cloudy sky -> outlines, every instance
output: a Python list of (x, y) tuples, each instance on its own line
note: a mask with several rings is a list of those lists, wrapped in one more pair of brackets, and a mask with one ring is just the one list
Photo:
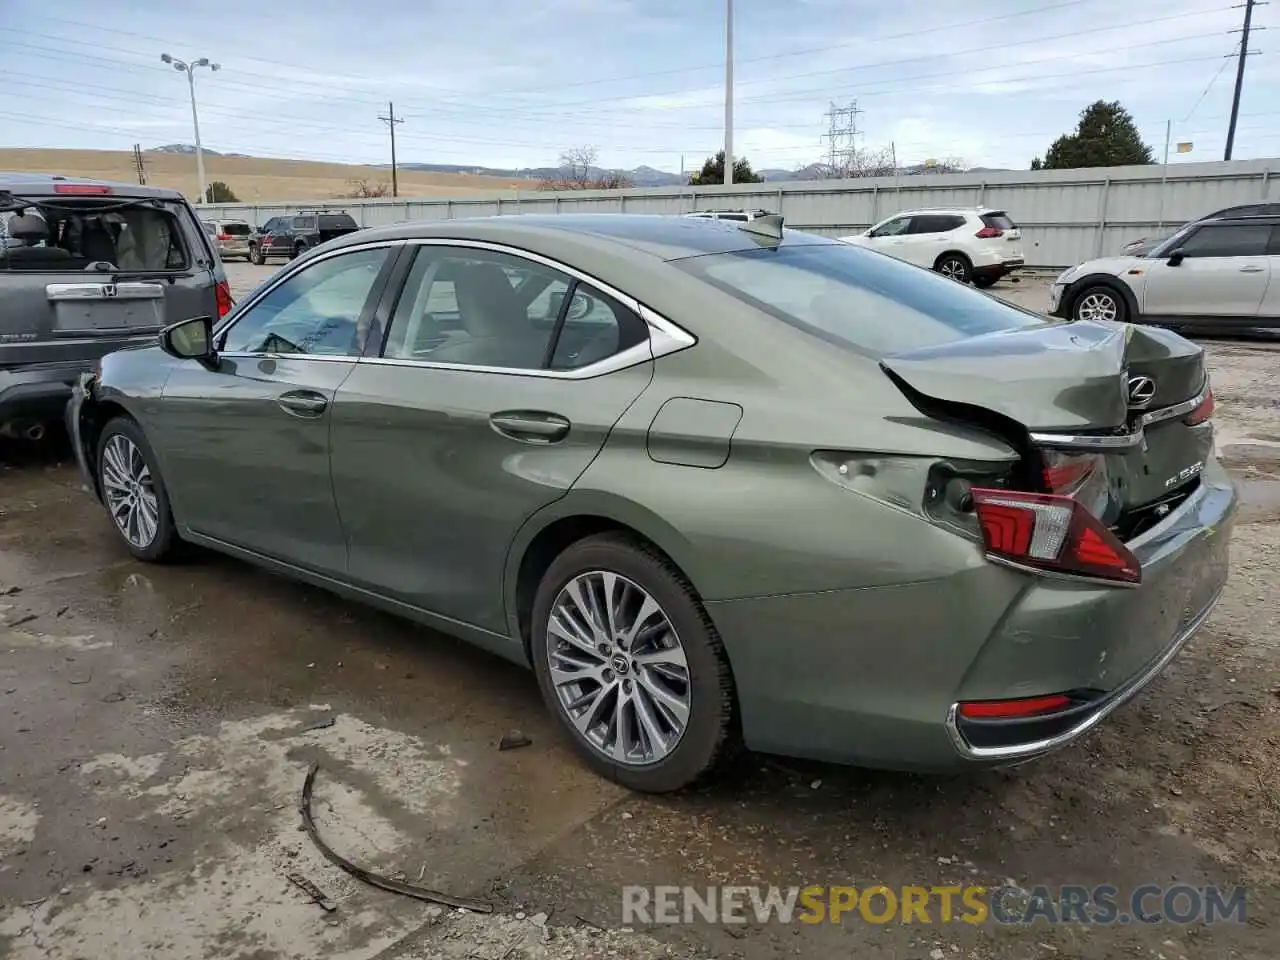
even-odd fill
[[(401, 160), (513, 167), (553, 165), (564, 149), (589, 144), (610, 168), (697, 166), (723, 139), (724, 0), (308, 0), (230, 0), (185, 4), (171, 0), (133, 0), (109, 15), (102, 0), (0, 0), (0, 145), (122, 149), (193, 140), (186, 79), (161, 63), (160, 53), (219, 61), (221, 71), (197, 73), (202, 140), (210, 148), (259, 155), (362, 162), (387, 160), (386, 101), (395, 101)], [(954, 157), (973, 165), (1024, 168), (1096, 98), (1118, 99), (1132, 112), (1147, 143), (1162, 152), (1166, 123), (1194, 149), (1173, 160), (1221, 160), (1235, 70), (1241, 12), (1232, 0), (1165, 0), (1158, 4), (1124, 4), (1109, 0), (981, 0), (969, 4), (856, 0), (736, 0), (736, 148), (758, 168), (795, 168), (825, 157), (828, 105), (857, 101), (860, 148), (894, 145), (900, 163)], [(1280, 156), (1280, 61), (1274, 28), (1253, 40), (1236, 143), (1236, 158)], [(1256, 8), (1255, 25), (1268, 26), (1280, 16), (1280, 3)]]

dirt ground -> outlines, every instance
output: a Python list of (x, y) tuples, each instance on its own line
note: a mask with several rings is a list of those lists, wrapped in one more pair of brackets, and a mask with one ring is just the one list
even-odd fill
[[(1216, 393), (1219, 452), (1240, 484), (1245, 503), (1233, 540), (1233, 574), (1223, 599), (1203, 630), (1152, 688), (1081, 742), (1047, 759), (1007, 771), (946, 779), (878, 773), (748, 755), (710, 786), (664, 799), (631, 795), (591, 776), (556, 735), (529, 674), (427, 630), (213, 555), (164, 569), (131, 561), (57, 443), (0, 447), (0, 958), (221, 960), (656, 957), (1043, 960), (1050, 958), (1275, 958), (1280, 925), (1280, 638), (1280, 348), (1221, 341), (1206, 344)], [(1247, 923), (1098, 925), (884, 924), (623, 927), (621, 884), (774, 884), (779, 885), (1114, 885), (1124, 891), (1145, 883), (1248, 886)], [(297, 796), (310, 761), (321, 762), (315, 809), (321, 833), (341, 853), (388, 873), (495, 904), (491, 916), (442, 909), (362, 885), (323, 860), (299, 825)], [(338, 907), (327, 914), (286, 878), (292, 872), (312, 880)], [(1044, 282), (994, 289), (1035, 309), (1044, 305)], [(270, 274), (269, 268), (230, 267), (239, 295)], [(525, 749), (497, 751), (497, 741), (514, 727), (533, 740)]]
[[(207, 183), (218, 179), (228, 184), (239, 200), (247, 203), (277, 201), (309, 201), (350, 196), (355, 181), (390, 184), (390, 170), (376, 167), (255, 157), (204, 156)], [(0, 169), (56, 172), (64, 175), (136, 183), (133, 153), (122, 151), (63, 150), (0, 148)], [(477, 175), (401, 170), (398, 175), (400, 197), (433, 196), (466, 196), (508, 190), (535, 190), (536, 182)], [(150, 185), (174, 188), (193, 198), (200, 194), (194, 155), (144, 152), (144, 163)]]

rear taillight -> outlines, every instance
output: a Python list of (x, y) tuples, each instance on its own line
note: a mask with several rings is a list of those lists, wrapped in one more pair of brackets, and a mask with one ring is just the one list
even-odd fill
[(1184, 419), (1184, 423), (1188, 425), (1195, 425), (1203, 423), (1210, 419), (1215, 409), (1215, 401), (1211, 389), (1206, 394), (1204, 400), (1190, 413)]
[(1073, 703), (1070, 697), (1060, 694), (1053, 695), (993, 701), (978, 701), (961, 703), (958, 708), (959, 716), (970, 719), (1019, 719), (1031, 717), (1041, 714), (1055, 712), (1071, 707)]
[(53, 186), (55, 194), (74, 195), (113, 195), (113, 187), (102, 185), (58, 183)]
[(215, 287), (215, 293), (217, 309), (219, 318), (225, 317), (234, 307), (234, 302), (227, 281), (219, 281)]
[(216, 238), (219, 241), (231, 241), (231, 235), (224, 233), (219, 233)]
[(1141, 581), (1141, 564), (1116, 536), (1074, 498), (1058, 494), (1027, 493), (1000, 489), (975, 487), (971, 491), (989, 558), (1048, 572), (1095, 578), (1134, 585)]
[(985, 226), (974, 235), (978, 238), (985, 239), (997, 238), (1003, 236), (1003, 230), (999, 228), (989, 226)]

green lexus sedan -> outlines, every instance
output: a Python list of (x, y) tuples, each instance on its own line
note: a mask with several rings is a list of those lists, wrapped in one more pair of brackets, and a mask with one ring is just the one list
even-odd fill
[(155, 345), (109, 354), (78, 386), (67, 412), (81, 466), (129, 551), (143, 561), (164, 561), (191, 544), (214, 549), (407, 616), (533, 668), (547, 706), (586, 761), (602, 774), (641, 791), (674, 791), (710, 770), (735, 747), (887, 768), (948, 772), (1030, 760), (1076, 740), (1156, 677), (1207, 617), (1225, 582), (1236, 492), (1214, 456), (1211, 393), (1200, 348), (1170, 331), (1119, 324), (1048, 321), (913, 265), (784, 226), (776, 215), (743, 223), (659, 216), (563, 215), (411, 223), (362, 231), (325, 243), (290, 264), (219, 322), (196, 316), (168, 326)]

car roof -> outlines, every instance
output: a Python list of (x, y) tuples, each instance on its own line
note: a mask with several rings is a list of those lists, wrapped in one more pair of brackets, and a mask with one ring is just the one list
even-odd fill
[[(429, 221), (409, 221), (385, 227), (369, 228), (331, 242), (335, 248), (383, 240), (438, 238), (503, 243), (549, 256), (570, 255), (567, 248), (586, 244), (612, 248), (612, 252), (624, 256), (631, 250), (664, 260), (788, 245), (839, 244), (838, 240), (786, 229), (780, 241), (745, 230), (742, 222), (672, 216), (629, 214), (533, 214)], [(558, 255), (557, 247), (564, 247), (566, 252)]]
[(972, 214), (979, 215), (986, 213), (996, 213), (1003, 212), (998, 208), (976, 207), (934, 207), (902, 210), (893, 216), (910, 215)]
[(103, 186), (112, 188), (112, 194), (132, 198), (148, 198), (174, 200), (183, 200), (182, 194), (174, 189), (53, 174), (15, 171), (0, 171), (0, 191), (7, 192), (20, 196), (34, 196), (54, 195), (56, 185)]

